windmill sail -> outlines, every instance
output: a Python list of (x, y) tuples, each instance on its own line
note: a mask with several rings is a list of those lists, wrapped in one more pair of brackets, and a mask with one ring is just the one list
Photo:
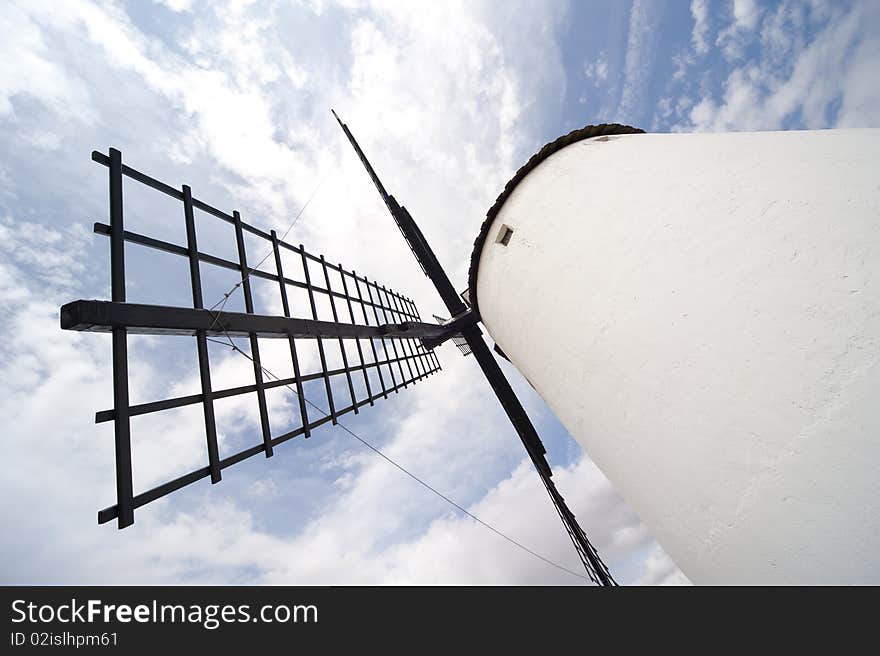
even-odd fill
[(444, 324), (446, 331), (437, 338), (426, 338), (423, 343), (433, 347), (447, 339), (452, 339), (465, 355), (473, 355), (523, 444), (567, 532), (589, 578), (601, 586), (615, 586), (616, 582), (554, 484), (544, 445), (527, 414), (485, 342), (478, 326), (479, 314), (470, 304), (469, 294), (457, 294), (450, 280), (411, 214), (388, 193), (348, 126), (333, 111), (333, 114), (377, 189), (423, 271), (429, 277), (453, 318)]
[[(193, 197), (189, 186), (177, 189), (123, 164), (121, 152), (111, 148), (108, 155), (93, 151), (92, 160), (109, 168), (110, 224), (96, 223), (93, 231), (110, 238), (112, 296), (110, 301), (78, 300), (61, 307), (61, 328), (69, 330), (112, 333), (113, 394), (114, 408), (96, 412), (96, 423), (114, 421), (117, 503), (98, 512), (99, 524), (116, 519), (120, 530), (134, 523), (134, 510), (206, 477), (216, 484), (222, 480), (222, 470), (258, 454), (273, 455), (275, 447), (298, 436), (309, 437), (312, 430), (384, 398), (440, 370), (435, 353), (420, 340), (440, 336), (444, 329), (436, 324), (423, 323), (413, 300), (318, 256), (243, 221), (237, 210), (229, 214)], [(131, 427), (130, 417), (198, 404), (203, 408), (206, 440), (205, 465), (144, 491), (134, 491), (132, 480)], [(201, 393), (136, 404), (129, 403), (127, 336), (131, 334), (190, 335), (196, 338)], [(125, 242), (188, 258), (193, 303), (190, 308), (126, 303)], [(122, 191), (124, 176), (181, 202), (181, 217), (186, 227), (186, 246), (125, 230)], [(255, 393), (260, 417), (260, 432), (252, 445), (221, 459), (218, 447), (214, 400)], [(223, 341), (243, 354), (231, 338), (248, 337), (255, 382), (231, 388), (213, 388), (207, 341)], [(202, 293), (201, 264), (237, 272), (242, 278), (232, 289), (241, 288), (246, 312), (226, 312), (222, 306), (206, 310)], [(194, 210), (234, 226), (237, 261), (227, 260), (199, 250)], [(274, 436), (271, 432), (265, 391), (285, 386), (297, 395), (300, 420), (298, 428)], [(288, 339), (293, 377), (275, 378), (261, 361), (258, 338)], [(276, 281), (284, 316), (256, 315), (250, 278)], [(320, 368), (307, 372), (297, 349), (297, 339), (316, 339)], [(265, 247), (272, 272), (250, 266), (244, 233)], [(329, 412), (320, 411), (304, 396), (303, 383), (322, 380)], [(289, 290), (304, 290), (308, 299), (307, 318), (294, 317)], [(342, 368), (329, 368), (325, 348), (328, 342), (337, 342), (343, 363)], [(301, 278), (283, 269), (282, 252), (303, 263)], [(331, 309), (333, 321), (319, 321), (316, 300), (323, 297)], [(334, 392), (332, 380), (344, 379), (347, 393)], [(342, 340), (353, 340), (356, 348), (347, 350)], [(367, 394), (358, 394), (360, 376)], [(315, 280), (309, 270), (320, 272)]]

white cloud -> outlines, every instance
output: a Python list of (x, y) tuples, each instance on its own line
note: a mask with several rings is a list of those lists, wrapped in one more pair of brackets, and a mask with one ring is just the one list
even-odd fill
[(701, 55), (707, 53), (709, 48), (708, 34), (710, 29), (709, 22), (708, 0), (692, 0), (690, 7), (691, 14), (694, 21), (694, 26), (692, 32), (692, 41), (695, 51)]
[[(468, 518), (448, 514), (434, 520), (426, 531), (414, 540), (399, 543), (392, 549), (373, 554), (351, 547), (352, 542), (363, 544), (358, 533), (341, 536), (339, 523), (317, 523), (307, 529), (296, 545), (296, 550), (311, 554), (307, 563), (290, 561), (283, 568), (268, 574), (270, 581), (280, 583), (312, 576), (314, 582), (325, 583), (339, 581), (340, 574), (334, 563), (344, 559), (353, 560), (362, 582), (388, 581), (393, 582), (456, 583), (538, 583), (542, 582), (577, 583), (577, 579), (519, 550)], [(530, 464), (524, 462), (469, 510), (509, 535), (513, 535), (541, 554), (578, 572), (579, 567), (562, 529), (553, 513)], [(589, 515), (603, 514), (606, 518), (603, 527), (594, 533), (594, 539), (613, 569), (631, 551), (650, 541), (637, 519), (628, 511), (621, 512), (622, 507), (613, 491), (591, 463), (584, 459), (574, 467), (556, 471), (557, 482), (573, 505)], [(637, 577), (666, 578), (676, 569), (662, 553)], [(361, 495), (367, 490), (351, 489), (349, 500)]]
[(192, 0), (153, 0), (154, 3), (165, 6), (169, 9), (175, 12), (188, 12), (192, 10)]
[(690, 583), (687, 579), (662, 550), (658, 546), (653, 549), (645, 562), (644, 571), (642, 576), (638, 581), (638, 585), (686, 585)]
[[(699, 130), (780, 129), (790, 117), (798, 116), (809, 129), (832, 126), (865, 127), (880, 125), (880, 96), (873, 72), (880, 48), (880, 39), (874, 31), (863, 27), (880, 22), (880, 8), (874, 3), (856, 3), (847, 11), (836, 11), (815, 34), (807, 31), (808, 17), (788, 4), (781, 5), (777, 12), (764, 18), (761, 28), (762, 56), (745, 62), (728, 73), (721, 101), (715, 100), (709, 92), (703, 95), (690, 111), (690, 127)], [(752, 14), (745, 12), (743, 20), (754, 26)]]
[(757, 26), (762, 10), (755, 0), (734, 0), (733, 5), (733, 13), (736, 26), (742, 29), (748, 30), (752, 30)]
[(15, 221), (12, 216), (0, 217), (0, 249), (3, 253), (5, 263), (9, 266), (15, 267), (17, 274), (27, 270), (30, 277), (40, 282), (41, 288), (49, 290), (67, 289), (73, 285), (76, 277), (85, 270), (82, 258), (82, 246), (88, 234), (81, 225), (69, 225), (58, 229), (27, 221)]
[(35, 99), (48, 105), (66, 119), (73, 117), (89, 122), (95, 118), (88, 108), (91, 104), (91, 98), (76, 74), (52, 56), (52, 35), (41, 30), (25, 9), (14, 4), (7, 4), (0, 14), (0, 39), (4, 55), (0, 60), (0, 119), (13, 119), (15, 115), (13, 103), (16, 99), (25, 98)]
[(585, 63), (584, 68), (584, 73), (587, 79), (592, 81), (593, 85), (597, 87), (602, 83), (606, 81), (608, 77), (608, 62), (606, 56), (605, 51), (601, 51), (595, 61)]
[(632, 123), (647, 110), (645, 103), (652, 71), (655, 63), (654, 54), (658, 40), (658, 28), (661, 9), (660, 4), (644, 0), (634, 0), (631, 7), (624, 68), (624, 82), (615, 120)]
[(734, 0), (730, 9), (732, 21), (730, 25), (719, 32), (716, 42), (725, 58), (729, 61), (735, 61), (743, 57), (748, 46), (757, 36), (756, 29), (763, 11), (762, 7), (754, 0)]

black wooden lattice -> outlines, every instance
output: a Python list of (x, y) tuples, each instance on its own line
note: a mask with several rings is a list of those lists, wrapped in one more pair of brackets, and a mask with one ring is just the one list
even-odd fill
[[(94, 232), (110, 237), (112, 301), (76, 301), (61, 308), (61, 328), (112, 332), (114, 408), (96, 413), (96, 422), (115, 422), (117, 503), (98, 512), (99, 524), (117, 518), (119, 529), (133, 524), (135, 509), (206, 477), (219, 483), (222, 470), (261, 452), (270, 458), (275, 447), (297, 436), (308, 437), (313, 429), (366, 406), (441, 369), (433, 350), (425, 348), (419, 338), (437, 334), (437, 326), (423, 324), (414, 301), (351, 271), (279, 239), (274, 230), (267, 233), (243, 221), (238, 211), (228, 214), (194, 198), (188, 185), (178, 190), (123, 164), (121, 152), (111, 148), (108, 155), (95, 151), (91, 159), (109, 168), (110, 224), (95, 223)], [(133, 491), (130, 417), (200, 403), (203, 407), (207, 446), (207, 465), (137, 494)], [(134, 405), (129, 404), (127, 334), (194, 334), (197, 346), (201, 393)], [(189, 258), (193, 309), (126, 304), (124, 250), (126, 242)], [(187, 241), (184, 247), (123, 229), (123, 175), (182, 202)], [(227, 457), (219, 457), (214, 400), (255, 392), (259, 407), (262, 441)], [(207, 344), (209, 336), (228, 337), (233, 335), (249, 337), (255, 383), (216, 391), (212, 386)], [(204, 308), (200, 268), (202, 263), (239, 272), (246, 313), (223, 313)], [(239, 262), (234, 262), (198, 251), (195, 209), (234, 226)], [(301, 425), (293, 431), (271, 436), (265, 390), (287, 385), (297, 394)], [(287, 338), (295, 376), (283, 379), (265, 380), (257, 337)], [(284, 317), (255, 316), (250, 281), (251, 276), (278, 282)], [(249, 267), (244, 237), (245, 231), (265, 241), (274, 258), (275, 273)], [(329, 413), (320, 417), (311, 416), (303, 390), (303, 382), (323, 379)], [(295, 337), (316, 338), (321, 371), (302, 373)], [(292, 318), (293, 310), (287, 293), (290, 286), (308, 292), (310, 320)], [(304, 280), (287, 277), (282, 266), (282, 249), (296, 254), (302, 259)], [(342, 369), (328, 369), (324, 341), (328, 340), (338, 341), (343, 361)], [(315, 298), (323, 293), (329, 300), (334, 322), (319, 321)], [(347, 399), (334, 398), (331, 377), (345, 376), (348, 392)], [(363, 399), (358, 397), (352, 377), (362, 375), (367, 393)], [(350, 362), (342, 339), (355, 340), (356, 360)], [(319, 264), (324, 280), (312, 281), (308, 262)], [(329, 271), (339, 273), (343, 289), (332, 288)], [(375, 368), (381, 389), (373, 389), (368, 372)]]

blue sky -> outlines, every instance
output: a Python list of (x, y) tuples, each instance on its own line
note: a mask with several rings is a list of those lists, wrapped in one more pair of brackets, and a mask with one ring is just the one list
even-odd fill
[[(464, 288), (470, 248), (482, 218), (510, 175), (545, 142), (587, 123), (623, 122), (652, 131), (716, 131), (880, 126), (880, 95), (874, 70), (880, 58), (880, 2), (713, 1), (388, 3), (384, 2), (166, 2), (6, 2), (0, 10), (0, 299), (6, 319), (0, 355), (4, 452), (0, 581), (7, 583), (579, 583), (466, 519), (330, 426), (280, 447), (272, 459), (254, 458), (228, 471), (219, 487), (202, 482), (138, 512), (136, 526), (121, 532), (95, 524), (95, 511), (113, 503), (112, 428), (91, 423), (94, 411), (111, 406), (109, 337), (60, 332), (57, 307), (74, 298), (109, 298), (108, 243), (88, 231), (107, 216), (106, 170), (90, 161), (89, 152), (115, 145), (132, 165), (175, 186), (190, 183), (196, 196), (262, 227), (283, 230), (320, 182), (320, 188), (289, 239), (415, 298), (424, 317), (443, 310), (330, 115), (331, 106), (349, 123), (391, 192), (413, 212), (457, 286)], [(447, 344), (438, 351), (444, 372), (344, 422), (413, 471), (508, 534), (555, 561), (576, 569), (577, 559), (512, 430), (471, 359)], [(624, 583), (673, 583), (686, 581), (647, 530), (513, 368), (503, 363), (545, 440), (559, 487), (616, 576)], [(136, 489), (204, 464), (198, 407), (133, 424)], [(184, 338), (132, 338), (132, 398), (138, 401), (197, 391), (194, 343)], [(129, 250), (129, 300), (188, 305), (185, 260)], [(131, 185), (126, 187), (126, 227), (182, 244), (180, 205)], [(251, 440), (257, 429), (254, 403), (228, 402), (220, 409), (222, 450)], [(215, 384), (240, 385), (253, 379), (248, 361), (212, 346)], [(229, 253), (230, 231), (204, 220), (199, 242), (208, 252)], [(206, 301), (213, 302), (235, 280), (204, 272)], [(269, 401), (278, 425), (291, 419), (291, 398), (281, 393)], [(284, 345), (266, 344), (264, 358), (271, 369), (285, 371)], [(269, 292), (254, 292), (271, 309)]]

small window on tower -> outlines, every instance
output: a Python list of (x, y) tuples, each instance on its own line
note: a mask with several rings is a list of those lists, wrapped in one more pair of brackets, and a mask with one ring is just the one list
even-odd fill
[(514, 231), (514, 229), (503, 223), (496, 239), (496, 243), (506, 246), (509, 244), (511, 238)]

